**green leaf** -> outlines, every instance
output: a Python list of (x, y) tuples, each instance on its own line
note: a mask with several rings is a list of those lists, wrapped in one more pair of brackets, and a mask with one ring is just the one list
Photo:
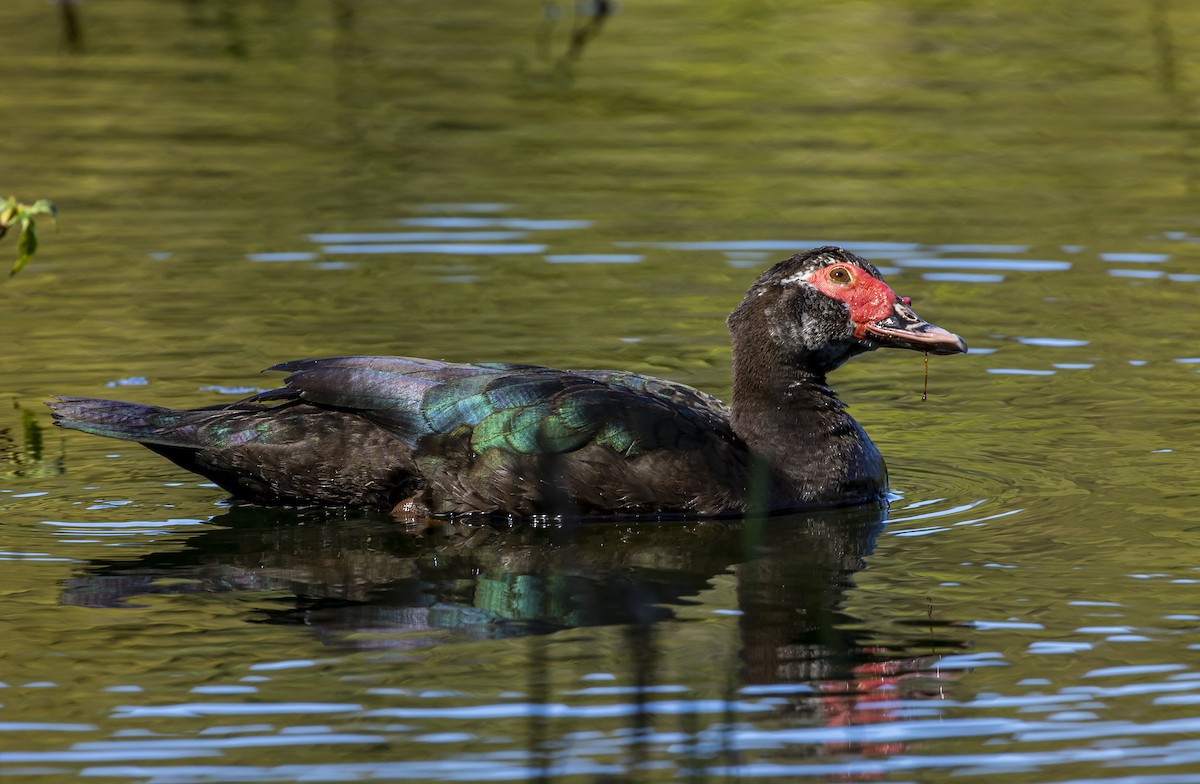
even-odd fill
[(34, 227), (31, 221), (23, 223), (21, 232), (18, 241), (18, 258), (10, 272), (10, 277), (16, 274), (29, 263), (37, 249), (37, 240)]
[(56, 222), (57, 216), (57, 207), (53, 202), (47, 199), (40, 199), (28, 207), (26, 211), (27, 215), (32, 215), (45, 214), (50, 216), (52, 221)]

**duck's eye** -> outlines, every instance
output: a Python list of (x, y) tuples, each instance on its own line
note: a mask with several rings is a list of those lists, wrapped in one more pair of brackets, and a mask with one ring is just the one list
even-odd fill
[(829, 280), (840, 285), (847, 285), (851, 283), (853, 278), (850, 272), (846, 267), (838, 266), (830, 269), (828, 273)]

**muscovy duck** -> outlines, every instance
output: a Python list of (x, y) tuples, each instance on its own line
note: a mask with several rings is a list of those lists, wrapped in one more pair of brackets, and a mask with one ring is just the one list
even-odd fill
[(869, 262), (838, 247), (820, 247), (779, 262), (760, 276), (728, 320), (733, 346), (733, 406), (689, 386), (629, 372), (555, 369), (521, 364), (461, 364), (414, 358), (353, 356), (288, 361), (269, 369), (288, 372), (283, 387), (230, 404), (185, 410), (98, 399), (59, 397), (49, 403), (58, 426), (136, 442), (209, 479), (238, 498), (266, 504), (383, 508), (399, 516), (466, 514), (539, 515), (736, 515), (752, 510), (779, 512), (880, 501), (888, 486), (883, 457), (826, 383), (826, 374), (857, 354), (887, 346), (947, 355), (967, 351), (963, 338), (921, 320)]

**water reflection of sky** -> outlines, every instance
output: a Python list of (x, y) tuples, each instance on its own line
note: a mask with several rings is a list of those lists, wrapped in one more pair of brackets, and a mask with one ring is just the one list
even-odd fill
[[(693, 775), (710, 778), (769, 779), (804, 776), (914, 776), (952, 770), (961, 775), (1039, 770), (1045, 775), (1059, 765), (1092, 761), (1111, 773), (1160, 766), (1169, 773), (1148, 778), (1103, 778), (1107, 781), (1186, 782), (1200, 754), (1200, 742), (1186, 738), (1200, 729), (1196, 719), (1167, 717), (1146, 721), (1101, 718), (1124, 700), (1145, 697), (1162, 706), (1191, 705), (1200, 700), (1200, 675), (1181, 664), (1099, 667), (1083, 674), (1081, 684), (1055, 689), (1047, 679), (1028, 678), (1010, 693), (981, 693), (968, 699), (930, 699), (906, 692), (898, 679), (874, 699), (840, 703), (845, 697), (805, 683), (746, 686), (724, 699), (654, 697), (691, 690), (684, 684), (662, 684), (654, 690), (597, 694), (568, 681), (542, 702), (516, 696), (483, 704), (464, 702), (466, 695), (399, 693), (350, 702), (200, 702), (114, 707), (113, 716), (132, 727), (124, 737), (69, 742), (70, 735), (92, 735), (97, 727), (92, 724), (20, 722), (0, 725), (0, 732), (29, 737), (39, 732), (61, 737), (67, 746), (51, 750), (6, 749), (3, 760), (9, 765), (83, 764), (82, 775), (135, 778), (151, 781), (416, 779), (434, 781), (477, 780), (527, 780), (539, 776), (624, 775), (637, 760), (681, 760)], [(391, 749), (385, 760), (349, 756), (316, 763), (261, 760), (250, 766), (226, 758), (241, 749), (312, 747), (348, 750), (364, 746)], [(936, 667), (947, 674), (1006, 666), (1002, 653), (984, 651), (941, 658)], [(849, 707), (855, 719), (815, 725), (768, 720), (798, 706), (838, 720)], [(514, 754), (512, 734), (536, 720), (544, 750)], [(192, 732), (173, 735), (135, 729), (149, 719), (160, 730), (185, 721)], [(1031, 645), (1027, 655), (1055, 657), (1069, 649), (1049, 643)], [(932, 751), (930, 741), (977, 738), (972, 746)], [(979, 623), (979, 634), (1013, 632), (1014, 625)], [(1027, 623), (1022, 628), (1038, 634), (1041, 625)], [(651, 723), (645, 726), (627, 723), (638, 716)]]
[[(729, 267), (759, 271), (788, 253), (826, 244), (839, 245), (869, 258), (899, 287), (906, 276), (915, 274), (932, 283), (978, 287), (1001, 286), (1016, 276), (1039, 275), (1048, 277), (1093, 269), (1129, 282), (1166, 281), (1174, 283), (1200, 282), (1200, 274), (1175, 268), (1172, 253), (1093, 250), (1077, 245), (1060, 246), (1065, 258), (1029, 258), (1030, 245), (981, 243), (929, 244), (825, 238), (648, 241), (614, 240), (580, 250), (577, 231), (598, 229), (590, 219), (542, 219), (519, 216), (512, 205), (485, 203), (477, 204), (433, 204), (416, 207), (415, 214), (392, 221), (406, 230), (316, 233), (307, 236), (309, 247), (247, 254), (249, 261), (306, 263), (332, 272), (411, 256), (447, 257), (447, 265), (438, 279), (445, 284), (472, 284), (487, 280), (486, 258), (508, 256), (539, 258), (555, 265), (624, 265), (653, 263), (689, 254), (721, 254)], [(1103, 359), (1094, 352), (1074, 358), (1066, 353), (1088, 347), (1091, 341), (1079, 334), (1059, 334), (973, 338), (971, 355), (993, 355), (984, 371), (995, 376), (1026, 377), (1053, 376), (1062, 371), (1092, 370)], [(1193, 242), (1189, 234), (1177, 231), (1164, 235), (1167, 242)], [(1035, 351), (1012, 351), (1013, 344)], [(1126, 359), (1127, 364), (1139, 365), (1139, 359)]]

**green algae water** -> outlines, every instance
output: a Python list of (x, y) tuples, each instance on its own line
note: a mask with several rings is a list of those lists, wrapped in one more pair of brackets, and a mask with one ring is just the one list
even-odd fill
[[(680, 3), (187, 2), (128, 1), (74, 6), (79, 37), (67, 44), (59, 5), (15, 2), (0, 6), (5, 81), (0, 196), (55, 199), (62, 216), (30, 266), (0, 287), (0, 777), (10, 782), (592, 781), (1191, 782), (1200, 777), (1200, 418), (1200, 219), (1196, 198), (1200, 12), (1185, 3)], [(56, 393), (194, 407), (230, 401), (277, 383), (259, 370), (283, 360), (335, 354), (383, 354), (636, 370), (730, 396), (727, 315), (762, 269), (795, 251), (837, 243), (872, 260), (925, 318), (966, 338), (969, 355), (930, 358), (927, 401), (920, 354), (884, 351), (854, 359), (830, 378), (888, 461), (894, 493), (889, 506), (756, 520), (567, 525), (454, 523), (413, 531), (379, 515), (231, 505), (220, 490), (136, 446), (52, 429), (42, 401)], [(11, 236), (0, 242), (0, 265), (17, 256)]]

